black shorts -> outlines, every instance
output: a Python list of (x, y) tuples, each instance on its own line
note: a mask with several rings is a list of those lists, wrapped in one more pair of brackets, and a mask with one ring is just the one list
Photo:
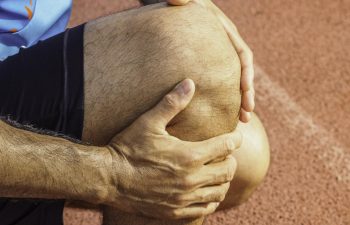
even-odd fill
[[(69, 29), (64, 32), (44, 41), (40, 42), (34, 46), (26, 49), (22, 49), (18, 54), (10, 57), (0, 63), (0, 117), (17, 122), (21, 124), (29, 125), (37, 129), (57, 132), (77, 139), (81, 139), (83, 126), (84, 104), (83, 40), (84, 25), (71, 29)], [(64, 204), (64, 200), (30, 200), (10, 199), (0, 198), (0, 225), (63, 225), (62, 214)]]

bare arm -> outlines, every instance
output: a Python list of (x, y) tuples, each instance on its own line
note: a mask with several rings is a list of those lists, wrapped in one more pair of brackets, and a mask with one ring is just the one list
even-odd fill
[(106, 156), (108, 153), (107, 148), (82, 145), (60, 138), (39, 134), (16, 128), (0, 120), (0, 197), (27, 198), (71, 199), (82, 200), (98, 203), (105, 194), (104, 187), (107, 182), (106, 163), (107, 163)]
[[(128, 127), (116, 136), (104, 147), (95, 147), (76, 144), (60, 138), (37, 134), (28, 131), (15, 128), (3, 122), (0, 123), (0, 156), (1, 170), (0, 197), (68, 199), (85, 201), (96, 204), (105, 204), (127, 212), (139, 213), (153, 216), (152, 212), (158, 211), (156, 217), (169, 218), (186, 218), (211, 213), (215, 210), (227, 191), (235, 170), (235, 160), (231, 155), (240, 141), (240, 135), (234, 134), (227, 134), (201, 142), (189, 142), (180, 140), (168, 134), (165, 130), (168, 123), (176, 115), (187, 105), (194, 95), (194, 83), (187, 79), (169, 93), (154, 107), (141, 116)], [(196, 177), (196, 183), (188, 182), (188, 177)], [(212, 174), (213, 178), (208, 180), (208, 174)], [(221, 163), (210, 163), (222, 159)], [(138, 181), (144, 184), (135, 186)], [(206, 154), (201, 154), (204, 149)], [(191, 207), (195, 203), (195, 208)]]

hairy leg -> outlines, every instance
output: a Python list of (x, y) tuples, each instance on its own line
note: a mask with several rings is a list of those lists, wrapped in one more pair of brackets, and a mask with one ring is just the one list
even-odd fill
[[(85, 66), (85, 112), (83, 140), (96, 144), (106, 144), (115, 133), (120, 131), (145, 111), (154, 105), (175, 85), (186, 77), (194, 80), (197, 86), (196, 95), (189, 107), (173, 120), (167, 131), (183, 140), (201, 140), (234, 130), (238, 121), (238, 113), (240, 106), (240, 65), (239, 60), (226, 34), (214, 16), (199, 6), (194, 4), (179, 8), (167, 7), (164, 3), (124, 12), (100, 19), (86, 25), (84, 58)], [(123, 213), (107, 207), (104, 211), (105, 224), (202, 224), (202, 219), (190, 221), (161, 221)]]
[[(179, 127), (187, 127), (187, 130), (175, 133), (178, 137), (186, 139), (204, 139), (218, 134), (217, 130), (221, 129), (221, 133), (233, 129), (238, 122), (237, 117), (240, 106), (240, 92), (239, 88), (240, 72), (240, 66), (238, 57), (227, 36), (221, 26), (211, 14), (194, 3), (184, 7), (166, 7), (165, 3), (144, 7), (103, 18), (86, 25), (85, 36), (85, 115), (83, 139), (104, 145), (116, 132), (120, 131), (140, 115), (154, 105), (179, 82), (187, 77), (194, 80), (197, 86), (195, 98), (182, 115), (189, 111), (197, 113), (193, 118), (186, 118), (181, 115), (174, 120), (172, 128)], [(203, 127), (208, 126), (206, 119), (214, 122), (212, 129), (197, 129), (199, 125)], [(220, 118), (219, 114), (225, 117), (224, 121)], [(179, 121), (183, 124), (175, 126)]]

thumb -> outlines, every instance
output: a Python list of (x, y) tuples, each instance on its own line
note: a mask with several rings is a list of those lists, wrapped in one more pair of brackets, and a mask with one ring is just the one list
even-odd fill
[(195, 91), (195, 87), (194, 82), (190, 79), (185, 79), (180, 83), (170, 92), (165, 96), (163, 98), (156, 106), (144, 114), (143, 115), (144, 119), (150, 123), (160, 128), (165, 128), (170, 121), (187, 106), (193, 97)]

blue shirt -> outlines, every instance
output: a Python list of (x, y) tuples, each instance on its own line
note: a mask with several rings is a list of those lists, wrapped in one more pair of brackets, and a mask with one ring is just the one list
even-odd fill
[(57, 34), (64, 31), (67, 25), (71, 12), (72, 4), (72, 0), (0, 0), (0, 61), (5, 59), (9, 56), (13, 55), (19, 52), (19, 49), (29, 47), (35, 44), (40, 40), (44, 40)]

